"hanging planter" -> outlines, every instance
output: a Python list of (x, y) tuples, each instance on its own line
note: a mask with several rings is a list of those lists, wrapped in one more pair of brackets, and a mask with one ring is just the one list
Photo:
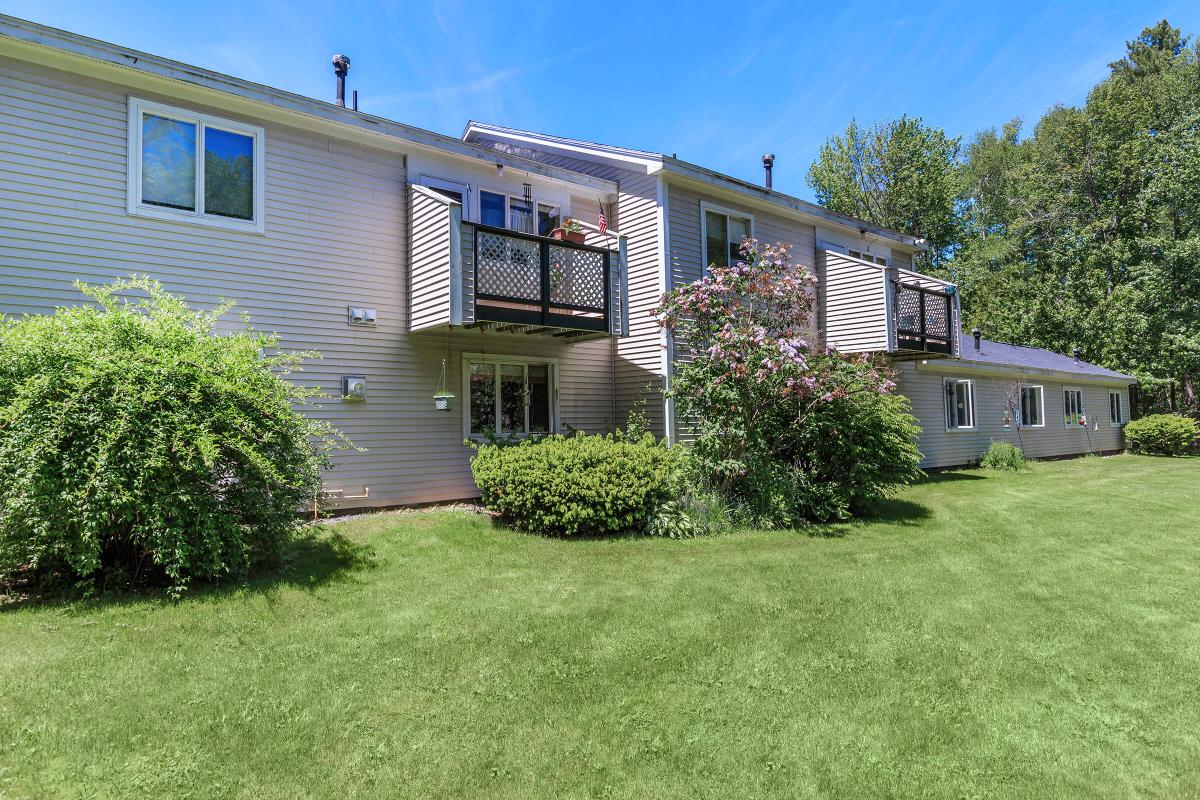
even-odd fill
[(446, 384), (446, 359), (443, 357), (439, 383), (439, 387), (433, 397), (435, 410), (442, 411), (450, 411), (453, 406), (454, 395), (448, 392)]

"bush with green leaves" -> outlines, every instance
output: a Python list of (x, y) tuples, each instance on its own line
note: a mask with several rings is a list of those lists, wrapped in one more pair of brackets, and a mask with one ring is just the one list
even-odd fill
[(811, 520), (842, 519), (918, 477), (920, 456), (915, 444), (918, 429), (906, 399), (896, 394), (895, 373), (879, 359), (811, 347), (807, 337), (814, 325), (815, 280), (803, 266), (791, 263), (787, 245), (764, 246), (748, 239), (741, 247), (745, 260), (733, 266), (712, 266), (704, 278), (672, 290), (657, 309), (660, 322), (687, 357), (678, 359), (671, 392), (681, 418), (691, 420), (695, 436), (692, 452), (700, 487), (718, 492), (741, 523), (762, 527), (789, 527)]
[(1027, 468), (1027, 462), (1021, 449), (1012, 443), (1004, 441), (993, 441), (980, 460), (980, 467), (987, 469), (1019, 471)]
[(509, 443), (498, 442), (479, 445), (470, 465), (485, 506), (514, 527), (531, 532), (565, 536), (600, 535), (642, 531), (656, 510), (668, 499), (677, 459), (675, 453), (649, 434), (635, 439), (619, 432), (611, 434), (552, 436)]
[(1127, 443), (1134, 452), (1157, 455), (1177, 456), (1185, 454), (1194, 447), (1200, 434), (1200, 428), (1194, 419), (1171, 414), (1156, 414), (1133, 420), (1125, 424), (1124, 433)]
[(3, 319), (0, 331), (0, 580), (111, 589), (136, 584), (166, 583), (176, 595), (192, 582), (242, 578), (255, 562), (275, 556), (300, 522), (299, 510), (317, 496), (330, 450), (345, 442), (332, 428), (298, 413), (317, 393), (285, 378), (315, 353), (275, 353), (278, 338), (247, 328), (219, 334), (215, 326), (233, 305), (225, 302), (209, 312), (197, 311), (149, 278), (133, 278), (102, 287), (77, 285), (94, 303), (59, 309), (55, 314)]

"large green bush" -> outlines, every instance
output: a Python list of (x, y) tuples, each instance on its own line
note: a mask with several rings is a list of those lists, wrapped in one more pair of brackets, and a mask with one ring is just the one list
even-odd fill
[(668, 498), (676, 455), (648, 434), (636, 439), (619, 434), (554, 436), (511, 443), (492, 443), (479, 446), (471, 464), (475, 482), (481, 491), (484, 505), (514, 526), (527, 531), (565, 536), (610, 534), (642, 530), (654, 512)]
[(274, 555), (299, 523), (298, 510), (317, 496), (329, 449), (341, 440), (329, 426), (305, 418), (296, 409), (315, 394), (283, 377), (313, 353), (273, 354), (277, 338), (247, 329), (217, 335), (214, 328), (231, 303), (207, 313), (196, 311), (149, 279), (137, 278), (102, 287), (79, 286), (95, 303), (60, 309), (54, 314), (2, 320), (0, 334), (0, 578), (114, 587), (136, 582), (165, 582), (178, 594), (190, 581), (243, 577), (256, 560)]
[(681, 418), (689, 420), (695, 434), (691, 460), (700, 492), (715, 491), (725, 500), (725, 508), (744, 524), (768, 527), (799, 525), (806, 520), (842, 519), (920, 475), (916, 423), (904, 398), (896, 394), (895, 372), (878, 359), (813, 348), (807, 338), (814, 326), (815, 280), (803, 266), (790, 263), (787, 245), (761, 247), (750, 239), (743, 243), (744, 263), (711, 267), (705, 277), (669, 292), (657, 309), (660, 322), (687, 356), (678, 360), (671, 390)]
[(1200, 433), (1196, 421), (1190, 418), (1169, 414), (1157, 414), (1130, 421), (1124, 425), (1125, 438), (1131, 449), (1136, 452), (1149, 454), (1175, 456), (1184, 454), (1193, 447)]

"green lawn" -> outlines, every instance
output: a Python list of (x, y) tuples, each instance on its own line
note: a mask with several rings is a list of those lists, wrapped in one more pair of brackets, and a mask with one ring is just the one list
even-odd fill
[(1200, 461), (1121, 457), (1036, 465), (1028, 474), (951, 473), (907, 490), (875, 520), (823, 531), (746, 533), (704, 540), (551, 541), (493, 527), (485, 517), (456, 513), (381, 514), (340, 523), (307, 548), (284, 574), (243, 589), (195, 596), (179, 604), (152, 599), (93, 605), (19, 606), (0, 611), (0, 798), (705, 797), (1200, 797)]

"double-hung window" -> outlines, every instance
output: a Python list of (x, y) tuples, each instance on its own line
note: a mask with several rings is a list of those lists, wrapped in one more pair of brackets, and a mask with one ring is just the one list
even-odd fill
[(464, 425), (466, 436), (477, 438), (492, 435), (499, 437), (519, 437), (549, 433), (557, 429), (556, 397), (557, 393), (557, 366), (553, 361), (507, 356), (469, 355), (464, 356), (464, 394), (467, 398)]
[(1069, 428), (1073, 426), (1081, 427), (1084, 420), (1084, 414), (1082, 394), (1082, 390), (1074, 388), (1066, 388), (1064, 391), (1064, 425)]
[(969, 430), (975, 428), (974, 387), (974, 381), (967, 379), (945, 379), (944, 383), (946, 422), (947, 430)]
[(1124, 405), (1123, 404), (1123, 394), (1119, 391), (1109, 391), (1110, 417), (1110, 424), (1113, 426), (1120, 426), (1126, 421)]
[(1042, 386), (1020, 386), (1019, 425), (1023, 427), (1044, 427), (1044, 394)]
[(744, 260), (741, 250), (743, 240), (748, 237), (753, 237), (753, 218), (747, 215), (701, 202), (701, 214), (704, 233), (703, 237), (704, 247), (704, 266), (728, 266)]
[(256, 232), (264, 230), (263, 159), (265, 134), (262, 128), (132, 97), (129, 104), (129, 130), (128, 211), (132, 214)]

